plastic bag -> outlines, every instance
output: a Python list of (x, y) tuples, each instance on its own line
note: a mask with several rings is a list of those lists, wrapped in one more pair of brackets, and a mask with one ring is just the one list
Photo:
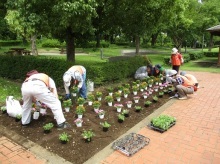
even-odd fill
[(13, 96), (8, 96), (6, 99), (6, 106), (8, 115), (12, 117), (16, 117), (16, 115), (21, 115), (22, 113), (22, 108), (19, 102), (19, 101), (14, 99)]

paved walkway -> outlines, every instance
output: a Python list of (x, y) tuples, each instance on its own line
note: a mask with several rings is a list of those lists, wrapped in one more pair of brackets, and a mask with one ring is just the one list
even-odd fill
[[(148, 163), (163, 164), (169, 163), (178, 164), (184, 163), (195, 164), (205, 163), (212, 164), (220, 164), (220, 86), (220, 74), (195, 72), (197, 73), (193, 73), (197, 78), (200, 85), (200, 90), (193, 95), (190, 95), (188, 100), (173, 100), (169, 101), (168, 105), (165, 105), (163, 110), (159, 110), (154, 113), (158, 115), (162, 113), (176, 117), (177, 121), (176, 125), (171, 128), (167, 132), (161, 133), (149, 129), (145, 126), (152, 116), (138, 124), (135, 129), (134, 128), (130, 129), (151, 139), (150, 144), (142, 149), (131, 157), (126, 156), (117, 151), (114, 151), (110, 148), (111, 144), (104, 149), (85, 163), (90, 164), (136, 164), (150, 164)], [(0, 137), (0, 164), (6, 164), (10, 163), (14, 164), (18, 163), (27, 164), (31, 163), (36, 164), (50, 163), (55, 158), (47, 159), (48, 155), (43, 157), (35, 151), (27, 150), (24, 147), (17, 144), (5, 137)]]
[(220, 86), (220, 74), (206, 73), (193, 73), (199, 81), (201, 87), (196, 94), (189, 96), (189, 100), (171, 100), (176, 102), (169, 106), (163, 113), (174, 116), (177, 120), (177, 124), (164, 133), (159, 133), (144, 127), (138, 133), (150, 138), (150, 144), (131, 157), (127, 157), (119, 152), (115, 151), (107, 157), (100, 163), (105, 164), (124, 164), (122, 163), (131, 164), (141, 164), (158, 163), (156, 164), (164, 163), (182, 164), (189, 163), (196, 163), (220, 164)]

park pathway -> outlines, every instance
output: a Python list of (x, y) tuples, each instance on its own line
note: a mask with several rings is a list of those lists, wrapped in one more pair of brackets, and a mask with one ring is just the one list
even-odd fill
[[(151, 163), (156, 164), (166, 164), (170, 163), (177, 164), (201, 164), (205, 163), (210, 164), (220, 164), (220, 86), (220, 74), (199, 72), (192, 72), (197, 78), (201, 88), (194, 94), (189, 96), (188, 100), (170, 100), (169, 102), (159, 114), (167, 114), (176, 117), (177, 121), (176, 125), (171, 128), (167, 132), (161, 133), (151, 130), (146, 127), (147, 121), (136, 129), (137, 133), (150, 138), (150, 144), (146, 146), (131, 157), (128, 157), (118, 151), (114, 151), (108, 146), (93, 157), (84, 163), (89, 164), (147, 164)], [(34, 152), (32, 148), (34, 143), (30, 144), (29, 149), (24, 145), (20, 145), (4, 136), (0, 136), (0, 164), (33, 164), (54, 163), (59, 164), (66, 162), (61, 159), (52, 155), (53, 154), (48, 155), (43, 152), (43, 148), (37, 148)]]

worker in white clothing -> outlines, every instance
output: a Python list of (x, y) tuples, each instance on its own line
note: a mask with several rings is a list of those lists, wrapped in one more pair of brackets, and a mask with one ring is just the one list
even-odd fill
[(66, 71), (63, 76), (64, 86), (66, 93), (66, 97), (64, 98), (69, 99), (71, 97), (70, 88), (71, 87), (75, 85), (79, 86), (78, 87), (78, 90), (80, 94), (80, 96), (84, 98), (85, 99), (87, 98), (87, 94), (86, 81), (86, 70), (83, 66), (79, 65), (74, 65), (76, 66), (73, 66)]
[(58, 98), (56, 86), (53, 79), (51, 78), (47, 75), (43, 73), (37, 73), (39, 72), (35, 70), (31, 70), (33, 71), (28, 72), (26, 76), (27, 76), (26, 80), (23, 82), (21, 90), (22, 92), (23, 101), (22, 114), (22, 125), (25, 126), (29, 124), (30, 124), (31, 120), (32, 100), (36, 99), (43, 103), (49, 108), (51, 109), (53, 113), (57, 123), (58, 128), (65, 128), (69, 125), (65, 122), (66, 120), (63, 114), (61, 104)]

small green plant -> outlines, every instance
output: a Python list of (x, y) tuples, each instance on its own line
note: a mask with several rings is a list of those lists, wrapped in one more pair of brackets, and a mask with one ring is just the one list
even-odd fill
[(63, 106), (66, 107), (71, 107), (72, 106), (72, 102), (71, 99), (67, 99), (69, 100), (64, 100), (63, 102)]
[(2, 106), (1, 109), (2, 113), (6, 112), (7, 110), (6, 106)]
[(76, 86), (72, 86), (74, 87), (71, 87), (70, 91), (71, 89), (71, 93), (78, 93), (78, 87)]
[(122, 91), (124, 88), (124, 87), (120, 85), (119, 87), (118, 85), (118, 90)]
[(17, 114), (16, 117), (16, 119), (20, 120), (22, 117), (22, 115), (21, 114)]
[(162, 92), (157, 93), (159, 94), (159, 97), (163, 97), (164, 93), (165, 92), (160, 91)]
[(148, 100), (149, 101), (146, 101), (144, 102), (145, 106), (151, 106), (149, 105), (153, 103), (152, 102)]
[(137, 84), (134, 80), (132, 83), (132, 86), (136, 86)]
[(129, 88), (124, 88), (123, 90), (124, 94), (129, 94), (130, 92)]
[(153, 95), (153, 99), (156, 103), (158, 101), (158, 97), (155, 95), (154, 97)]
[(170, 126), (170, 125), (176, 121), (176, 119), (174, 117), (166, 115), (161, 115), (157, 117), (152, 119), (151, 122), (153, 126), (159, 128), (163, 130), (167, 130)]
[(83, 106), (77, 106), (76, 109), (76, 114), (81, 115), (85, 112), (85, 107)]
[(52, 123), (48, 123), (44, 125), (43, 128), (45, 130), (51, 130), (54, 126), (54, 124)]
[(94, 101), (93, 104), (94, 109), (95, 108), (99, 108), (101, 105), (100, 101)]
[(126, 83), (125, 85), (124, 83), (124, 87), (129, 89), (130, 88), (130, 84)]
[(123, 109), (122, 114), (124, 115), (129, 114), (129, 110), (127, 109)]
[(140, 84), (140, 80), (136, 80), (136, 84)]
[(63, 132), (63, 133), (59, 135), (59, 140), (66, 142), (70, 141), (69, 140), (69, 135), (65, 132)]
[(115, 92), (114, 95), (116, 98), (120, 98), (121, 97), (121, 93), (119, 92)]
[(118, 120), (124, 121), (125, 120), (125, 116), (123, 114), (119, 114), (118, 116)]
[(100, 123), (103, 127), (108, 128), (112, 125), (110, 124), (106, 121), (104, 123)]
[(83, 105), (85, 103), (85, 99), (81, 97), (80, 97), (77, 99), (77, 103), (81, 105)]
[(87, 100), (89, 101), (93, 101), (92, 102), (95, 100), (95, 96), (92, 94), (88, 94), (87, 96)]
[(145, 89), (147, 87), (147, 83), (146, 82), (142, 82), (141, 84), (140, 82), (140, 89)]
[(133, 85), (132, 88), (133, 91), (138, 91), (138, 89), (137, 85)]
[(96, 135), (94, 133), (91, 129), (89, 130), (83, 130), (83, 133), (81, 134), (84, 139), (88, 141), (91, 141), (92, 137)]
[(169, 92), (167, 91), (169, 90), (165, 89), (163, 91), (165, 94)]
[(105, 101), (108, 102), (113, 102), (113, 97), (109, 95), (105, 97)]
[(113, 92), (113, 87), (108, 87), (107, 90), (110, 94), (111, 93)]
[(135, 110), (138, 111), (140, 111), (144, 109), (140, 106), (135, 106)]
[(97, 91), (96, 94), (97, 99), (98, 97), (102, 97), (102, 92)]

